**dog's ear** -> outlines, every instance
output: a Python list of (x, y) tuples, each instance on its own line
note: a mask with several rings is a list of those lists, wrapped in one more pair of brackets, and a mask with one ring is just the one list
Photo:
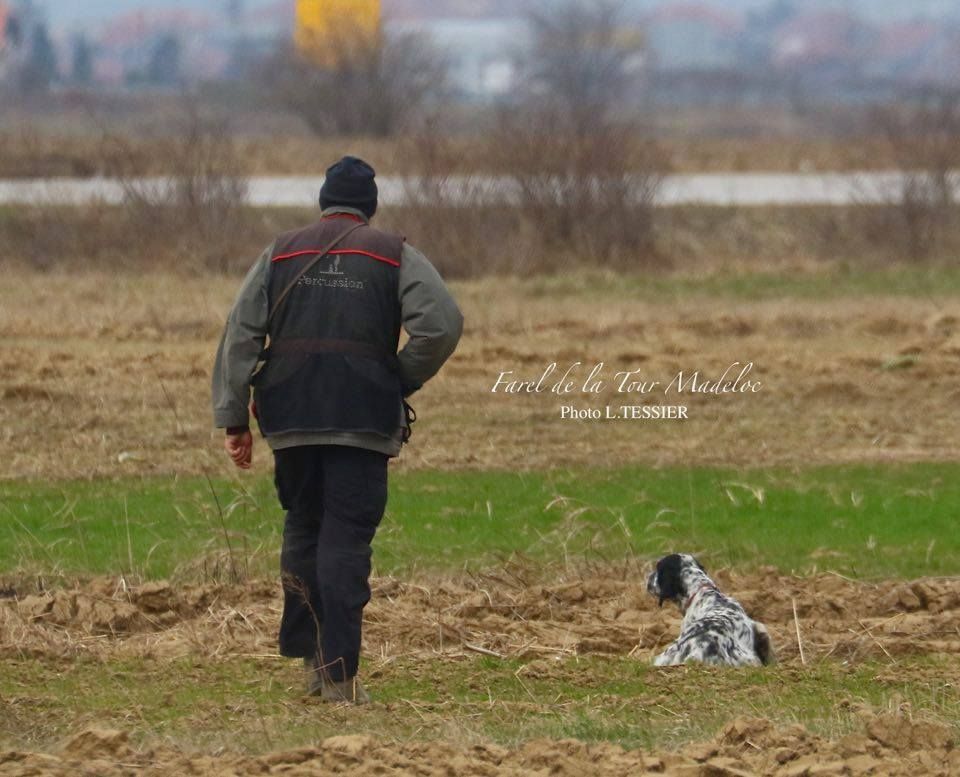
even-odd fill
[(657, 565), (657, 583), (659, 590), (659, 603), (660, 607), (665, 600), (679, 600), (686, 594), (681, 574), (682, 566), (682, 560), (679, 554), (672, 554), (661, 559)]

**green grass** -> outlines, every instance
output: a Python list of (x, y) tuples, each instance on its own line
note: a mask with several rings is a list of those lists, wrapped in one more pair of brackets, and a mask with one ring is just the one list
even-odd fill
[(745, 270), (740, 272), (668, 273), (629, 274), (595, 271), (536, 277), (522, 282), (533, 296), (554, 298), (566, 296), (581, 298), (585, 296), (605, 300), (627, 297), (657, 302), (701, 297), (754, 301), (776, 299), (809, 299), (818, 300), (870, 296), (951, 297), (960, 294), (960, 267), (954, 264), (890, 264), (866, 267), (861, 263), (829, 263), (813, 273), (791, 269), (777, 271)]
[[(299, 663), (264, 655), (209, 654), (191, 644), (188, 657), (140, 657), (104, 641), (103, 651), (69, 658), (21, 653), (13, 644), (0, 654), (0, 749), (53, 750), (69, 736), (91, 726), (126, 730), (137, 747), (171, 743), (186, 750), (258, 753), (313, 744), (341, 733), (369, 734), (380, 741), (494, 742), (510, 746), (541, 737), (615, 742), (624, 746), (669, 749), (707, 740), (738, 714), (766, 718), (782, 725), (797, 722), (832, 738), (863, 728), (856, 711), (909, 708), (912, 715), (958, 727), (960, 658), (928, 652), (852, 663), (834, 656), (801, 664), (794, 660), (764, 669), (731, 671), (699, 666), (657, 671), (642, 657), (586, 655), (534, 661), (475, 655), (403, 654), (386, 661), (373, 654), (364, 658), (363, 677), (379, 704), (348, 710), (302, 698)], [(960, 463), (817, 468), (803, 471), (694, 469), (538, 472), (394, 472), (387, 515), (375, 545), (378, 571), (406, 576), (496, 565), (517, 552), (544, 566), (658, 555), (672, 548), (696, 551), (709, 567), (733, 565), (740, 569), (769, 564), (798, 573), (827, 568), (862, 577), (956, 574), (960, 568), (960, 539), (955, 529), (960, 507)], [(0, 582), (32, 574), (74, 576), (101, 573), (220, 578), (230, 574), (229, 550), (240, 574), (275, 574), (282, 518), (268, 477), (261, 476), (218, 481), (182, 479), (0, 484)]]
[(181, 747), (254, 753), (307, 745), (343, 732), (371, 734), (379, 740), (493, 741), (510, 746), (538, 737), (574, 738), (589, 742), (614, 741), (626, 747), (672, 748), (710, 737), (730, 719), (732, 709), (743, 715), (767, 718), (778, 724), (801, 723), (824, 735), (837, 736), (858, 727), (854, 711), (858, 704), (880, 709), (907, 702), (915, 716), (928, 714), (945, 721), (958, 721), (958, 701), (944, 677), (955, 677), (959, 666), (956, 657), (908, 659), (910, 670), (901, 680), (882, 662), (870, 662), (851, 667), (828, 661), (811, 666), (731, 671), (694, 665), (665, 673), (640, 660), (623, 657), (566, 658), (537, 673), (521, 660), (499, 661), (479, 657), (396, 660), (380, 666), (368, 663), (364, 674), (379, 703), (368, 709), (348, 710), (328, 707), (300, 696), (302, 678), (296, 663), (228, 657), (216, 661), (116, 659), (108, 663), (87, 658), (58, 664), (47, 659), (0, 660), (0, 696), (9, 702), (10, 713), (0, 721), (0, 745), (42, 749), (89, 725), (129, 729), (138, 742), (176, 741)]
[[(734, 565), (742, 569), (767, 564), (798, 573), (827, 569), (862, 578), (949, 575), (960, 573), (960, 463), (817, 468), (809, 471), (761, 470), (740, 472), (711, 469), (668, 470), (562, 471), (530, 473), (482, 472), (400, 472), (392, 476), (389, 507), (374, 546), (377, 573), (446, 572), (494, 565), (516, 552), (542, 563), (564, 563), (571, 558), (604, 561), (633, 556), (651, 558), (673, 549), (697, 552), (708, 567)], [(283, 519), (269, 479), (261, 477), (214, 482), (213, 489), (202, 479), (61, 482), (56, 484), (10, 482), (0, 483), (0, 575), (35, 574), (74, 576), (96, 573), (217, 578), (275, 572)]]

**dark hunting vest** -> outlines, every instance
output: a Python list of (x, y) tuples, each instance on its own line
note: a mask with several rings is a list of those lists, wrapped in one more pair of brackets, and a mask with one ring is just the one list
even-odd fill
[[(402, 393), (396, 357), (401, 324), (398, 288), (403, 239), (364, 225), (355, 230), (318, 262), (294, 286), (270, 322), (265, 364), (254, 380), (254, 395), (261, 431), (266, 436), (291, 432), (358, 432), (393, 437), (402, 425)], [(278, 298), (305, 265), (358, 218), (340, 213), (301, 230), (280, 235), (274, 248), (268, 284), (269, 310), (273, 311)]]

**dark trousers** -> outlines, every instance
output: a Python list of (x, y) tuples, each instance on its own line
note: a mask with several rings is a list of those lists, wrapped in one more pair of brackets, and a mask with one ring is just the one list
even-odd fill
[(333, 681), (343, 681), (357, 674), (361, 642), (362, 611), (370, 598), (371, 542), (383, 515), (387, 499), (387, 455), (359, 448), (327, 445), (294, 447), (275, 451), (275, 480), (280, 503), (286, 511), (281, 558), (284, 595), (284, 606), (279, 636), (280, 654), (290, 657), (318, 656)]

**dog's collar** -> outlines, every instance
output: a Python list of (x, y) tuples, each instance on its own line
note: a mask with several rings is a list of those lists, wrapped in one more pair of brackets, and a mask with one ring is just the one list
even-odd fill
[(685, 613), (691, 604), (694, 598), (700, 593), (705, 590), (717, 590), (716, 586), (711, 583), (703, 583), (696, 589), (694, 591), (686, 600), (683, 607), (683, 612)]

